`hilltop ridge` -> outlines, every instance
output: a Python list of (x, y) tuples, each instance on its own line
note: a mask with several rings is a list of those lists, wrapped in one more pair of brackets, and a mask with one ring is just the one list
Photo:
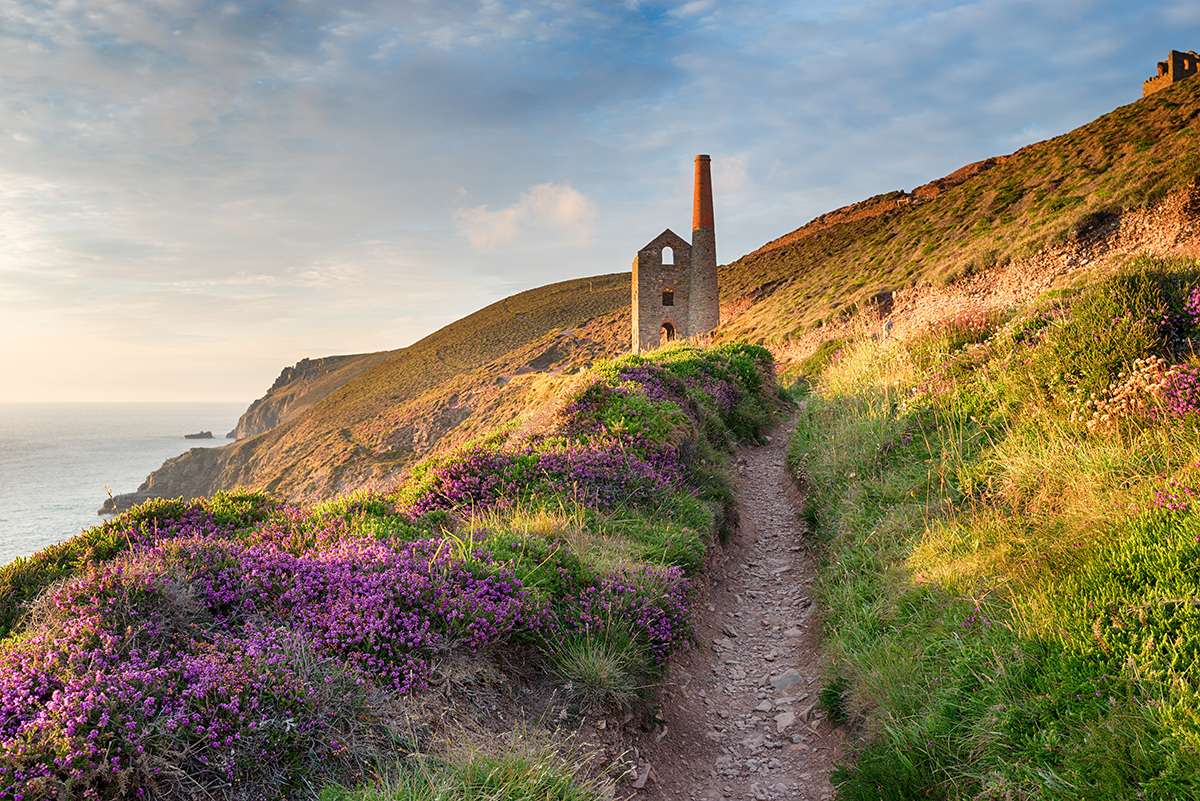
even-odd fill
[(1183, 191), (1200, 171), (1200, 81), (1186, 80), (1059, 136), (1021, 148), (1013, 154), (976, 162), (908, 193), (897, 190), (830, 212), (721, 268), (722, 321), (717, 340), (749, 339), (782, 350), (816, 329), (844, 319), (890, 293), (920, 287), (945, 287), (979, 272), (1036, 259), (1045, 252), (1084, 245), (1114, 230), (1124, 214), (1146, 214), (1173, 193)]
[[(961, 310), (998, 307), (1046, 289), (1062, 274), (1114, 255), (1148, 249), (1157, 253), (1188, 253), (1198, 207), (1189, 189), (1200, 170), (1200, 81), (1188, 80), (1103, 116), (1069, 133), (971, 164), (907, 192), (899, 189), (829, 212), (720, 268), (721, 324), (713, 336), (716, 342), (744, 340), (767, 346), (781, 362), (800, 360), (850, 325), (890, 323), (893, 335)], [(420, 456), (509, 421), (551, 391), (554, 375), (627, 350), (629, 317), (628, 272), (557, 283), (504, 299), (436, 332), (408, 348), (306, 364), (304, 382), (285, 381), (250, 409), (237, 430), (254, 435), (224, 448), (189, 452), (152, 473), (137, 492), (117, 497), (118, 509), (151, 497), (197, 497), (238, 486), (264, 489), (288, 500), (315, 500), (360, 487), (384, 487)], [(1008, 288), (980, 299), (994, 285)]]
[(618, 274), (569, 280), (520, 293), (496, 302), (437, 331), (404, 349), (309, 362), (304, 369), (287, 368), (267, 395), (248, 410), (238, 428), (251, 432), (277, 418), (275, 426), (221, 448), (192, 450), (166, 462), (134, 492), (115, 496), (100, 511), (120, 511), (153, 497), (205, 497), (225, 488), (254, 487), (293, 501), (322, 499), (358, 488), (393, 484), (406, 466), (440, 446), (449, 447), (492, 426), (509, 421), (540, 397), (537, 377), (576, 370), (596, 359), (622, 353), (628, 339), (628, 277)]

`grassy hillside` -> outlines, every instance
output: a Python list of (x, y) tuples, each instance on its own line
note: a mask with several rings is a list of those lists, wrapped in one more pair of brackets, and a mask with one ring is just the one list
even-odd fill
[(1188, 80), (1106, 115), (1067, 134), (970, 167), (910, 193), (897, 191), (830, 213), (721, 269), (722, 303), (754, 300), (746, 311), (722, 324), (718, 340), (745, 339), (775, 345), (800, 335), (886, 290), (926, 283), (941, 284), (982, 269), (1029, 256), (1048, 245), (1087, 238), (1100, 231), (1123, 209), (1148, 206), (1191, 181), (1200, 171), (1200, 81)]
[(600, 801), (628, 768), (623, 754), (579, 755), (564, 747), (545, 725), (592, 711), (640, 716), (671, 655), (692, 640), (690, 583), (729, 510), (728, 453), (732, 441), (759, 439), (778, 402), (770, 353), (748, 345), (705, 350), (681, 347), (601, 363), (572, 382), (532, 433), (489, 437), (422, 463), (404, 483), (387, 493), (360, 492), (314, 506), (286, 505), (259, 492), (220, 493), (201, 501), (151, 501), (66, 543), (0, 568), (0, 789), (4, 798), (217, 799), (528, 798), (549, 801)]
[(810, 486), (808, 519), (822, 547), (821, 588), (832, 667), (822, 699), (831, 715), (852, 722), (861, 740), (856, 760), (837, 776), (841, 799), (1013, 798), (1098, 799), (1188, 799), (1200, 797), (1200, 358), (1200, 261), (1141, 259), (1002, 317), (949, 319), (937, 330), (905, 342), (867, 340), (845, 343), (818, 376), (793, 444), (789, 462)]
[[(573, 370), (598, 358), (614, 355), (626, 349), (627, 329), (617, 321), (629, 302), (628, 274), (616, 274), (563, 282), (524, 292), (490, 305), (397, 352), (312, 406), (308, 411), (263, 434), (208, 453), (197, 450), (164, 464), (132, 500), (143, 500), (146, 493), (161, 497), (202, 496), (233, 487), (264, 489), (283, 499), (325, 499), (353, 488), (394, 483), (402, 468), (435, 446), (447, 433), (471, 419), (478, 404), (490, 412), (464, 429), (465, 433), (512, 419), (528, 405), (520, 396), (529, 381), (510, 382), (511, 377), (539, 372)], [(449, 447), (460, 439), (453, 434), (443, 445)]]
[[(687, 578), (702, 567), (708, 538), (730, 511), (725, 459), (730, 440), (759, 438), (776, 398), (769, 352), (750, 344), (674, 349), (581, 367), (627, 348), (628, 276), (616, 275), (549, 286), (497, 303), (393, 355), (301, 416), (264, 435), (171, 465), (216, 487), (253, 486), (198, 502), (157, 501), (0, 571), (0, 787), (44, 795), (79, 790), (115, 798), (140, 785), (163, 797), (187, 797), (199, 787), (213, 797), (322, 795), (328, 799), (486, 796), (587, 799), (603, 796), (586, 758), (536, 744), (517, 749), (526, 722), (564, 719), (586, 708), (643, 710), (668, 658), (691, 637)], [(1200, 261), (1104, 258), (1062, 274), (1058, 287), (1024, 306), (948, 316), (908, 338), (853, 336), (849, 327), (789, 372), (804, 403), (788, 463), (809, 490), (806, 515), (821, 561), (818, 585), (831, 664), (820, 702), (855, 734), (856, 758), (835, 776), (842, 799), (1186, 799), (1200, 795)], [(782, 345), (890, 288), (950, 284), (1058, 246), (1113, 240), (1132, 219), (1152, 231), (1165, 198), (1185, 217), (1183, 246), (1195, 249), (1200, 222), (1200, 79), (1192, 79), (1052, 140), (974, 165), (911, 192), (885, 195), (831, 213), (722, 269), (723, 300), (733, 313), (715, 336)], [(397, 487), (398, 473), (427, 455)], [(334, 498), (348, 487), (382, 488)]]
[(254, 402), (240, 418), (234, 433), (235, 439), (245, 439), (265, 432), (300, 415), (338, 389), (392, 356), (397, 351), (382, 351), (374, 353), (304, 359), (293, 366), (285, 368), (265, 395)]

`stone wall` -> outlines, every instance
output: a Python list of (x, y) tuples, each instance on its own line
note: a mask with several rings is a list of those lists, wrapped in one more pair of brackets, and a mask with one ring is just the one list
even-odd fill
[(719, 325), (719, 290), (715, 249), (715, 231), (711, 225), (693, 230), (690, 311), (688, 322), (688, 338), (707, 334)]
[[(674, 330), (676, 340), (691, 336), (689, 313), (691, 306), (692, 246), (668, 228), (639, 251), (633, 262), (632, 293), (632, 333), (631, 350), (636, 353), (659, 347), (663, 325), (670, 324)], [(674, 289), (673, 306), (663, 306), (663, 293), (665, 289)], [(673, 264), (662, 264), (663, 248), (672, 248)]]
[(1157, 75), (1143, 82), (1143, 98), (1163, 89), (1176, 82), (1183, 80), (1200, 72), (1200, 55), (1191, 51), (1185, 53), (1178, 51), (1172, 50), (1167, 60), (1158, 63), (1158, 70)]

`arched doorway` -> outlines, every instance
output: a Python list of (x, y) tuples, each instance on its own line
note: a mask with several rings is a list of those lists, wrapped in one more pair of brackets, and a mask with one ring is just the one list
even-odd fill
[(669, 322), (663, 322), (660, 333), (660, 347), (676, 339), (676, 328)]

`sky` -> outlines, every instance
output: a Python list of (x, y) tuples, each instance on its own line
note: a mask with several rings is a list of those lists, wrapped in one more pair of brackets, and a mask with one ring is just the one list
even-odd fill
[(636, 251), (667, 227), (688, 237), (694, 155), (711, 154), (719, 263), (728, 263), (825, 212), (885, 192), (919, 186), (967, 164), (1067, 132), (1141, 96), (1141, 83), (1172, 50), (1200, 50), (1200, 3), (1195, 0), (924, 0), (813, 0), (801, 3), (754, 0), (343, 0), (239, 1), (0, 0), (0, 401), (249, 401), (264, 394), (282, 368), (303, 358), (400, 348), (503, 296), (559, 280), (628, 270)]

